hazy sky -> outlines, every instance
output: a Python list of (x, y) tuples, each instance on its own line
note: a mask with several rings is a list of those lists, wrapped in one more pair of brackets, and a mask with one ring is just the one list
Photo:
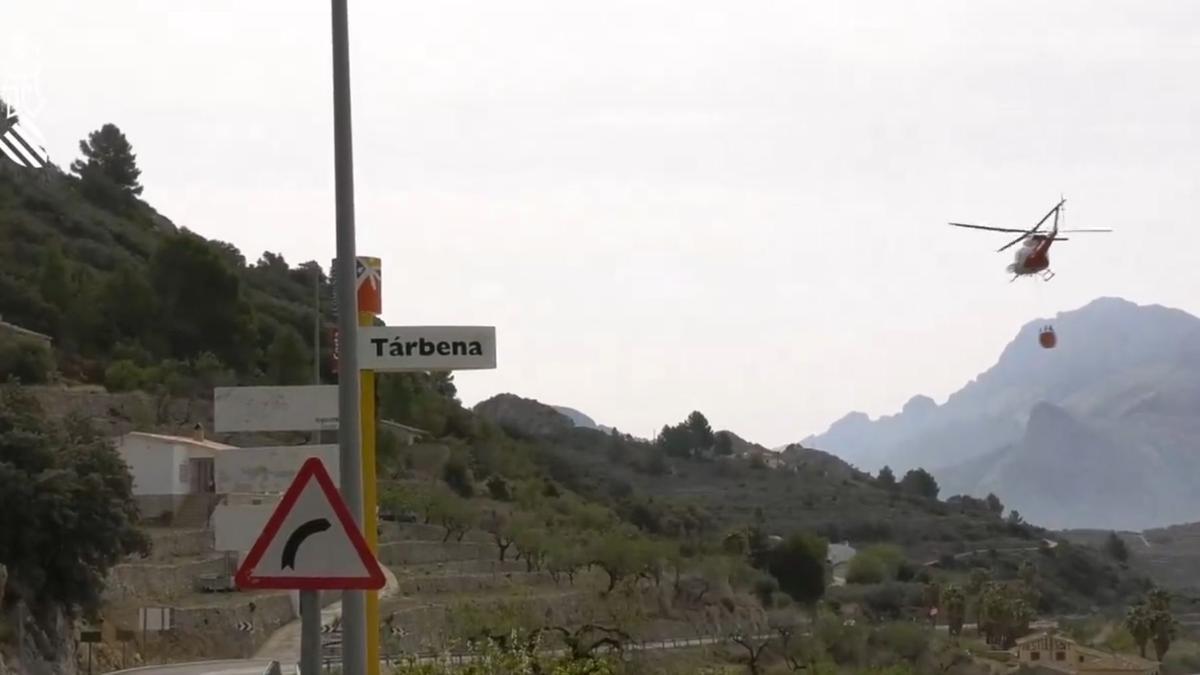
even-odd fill
[[(1200, 3), (1139, 1), (740, 2), (703, 0), (542, 0), (403, 2), (357, 0), (350, 13), (359, 252), (383, 258), (385, 318), (392, 324), (486, 324), (498, 326), (499, 369), (456, 376), (468, 405), (502, 390), (579, 408), (601, 421), (642, 436), (699, 408), (716, 425), (770, 445), (801, 439), (852, 409), (889, 414), (918, 392), (942, 399), (991, 364), (1022, 323), (1110, 294), (1200, 312), (1199, 228)], [(137, 150), (147, 200), (180, 225), (235, 244), (253, 261), (264, 249), (327, 266), (334, 253), (329, 3), (319, 0), (208, 0), (204, 2), (39, 0), (6, 3), (0, 34), (0, 80), (37, 81), (36, 121), (57, 164), (68, 165), (82, 136), (106, 122), (118, 123)], [(1115, 234), (1083, 235), (1054, 248), (1054, 282), (1008, 282), (1003, 236), (948, 228), (948, 219), (1027, 227), (1054, 204), (1061, 192), (1068, 197), (1067, 226), (1118, 228)]]

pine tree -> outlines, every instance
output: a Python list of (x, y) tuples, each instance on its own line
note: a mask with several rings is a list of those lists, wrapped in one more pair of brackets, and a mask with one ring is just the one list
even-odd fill
[(86, 184), (102, 178), (110, 182), (128, 195), (141, 195), (143, 188), (138, 181), (141, 172), (136, 165), (136, 158), (131, 145), (118, 127), (110, 123), (89, 134), (88, 139), (80, 142), (80, 150), (85, 159), (77, 160), (71, 164), (71, 170), (80, 176)]
[(1110, 532), (1105, 544), (1105, 550), (1110, 556), (1119, 562), (1123, 563), (1128, 561), (1130, 555), (1128, 547), (1124, 540), (1119, 537), (1115, 532)]

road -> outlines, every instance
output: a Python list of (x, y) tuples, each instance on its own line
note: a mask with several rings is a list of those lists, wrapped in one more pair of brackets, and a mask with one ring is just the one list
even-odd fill
[[(119, 671), (115, 671), (110, 675), (189, 675), (263, 675), (270, 664), (270, 660), (228, 660), (224, 661), (212, 661), (176, 664), (168, 664), (147, 666)], [(295, 671), (289, 667), (284, 667), (282, 672), (286, 675)]]
[[(257, 660), (277, 660), (282, 664), (298, 662), (300, 652), (301, 630), (300, 622), (298, 619), (276, 631), (259, 649), (254, 656)], [(386, 566), (382, 566), (386, 579), (386, 584), (379, 594), (381, 602), (398, 591), (398, 583), (394, 573)], [(323, 626), (328, 626), (340, 620), (341, 610), (340, 600), (321, 610), (321, 622)]]
[[(278, 629), (258, 651), (253, 659), (209, 661), (178, 664), (167, 664), (147, 666), (114, 672), (109, 675), (262, 675), (271, 661), (278, 661), (282, 666), (282, 675), (289, 675), (295, 671), (295, 663), (299, 660), (300, 638), (300, 621), (296, 620)], [(342, 602), (338, 601), (321, 610), (322, 625), (329, 625), (340, 618)], [(395, 593), (398, 589), (398, 582), (393, 572), (384, 565), (386, 584), (380, 593), (381, 600)]]
[[(960, 560), (977, 555), (986, 554), (993, 550), (997, 552), (1035, 552), (1040, 550), (1043, 544), (1049, 549), (1053, 549), (1058, 546), (1058, 542), (1050, 539), (1043, 539), (1041, 543), (1037, 546), (999, 548), (997, 549), (985, 548), (968, 551), (956, 554), (952, 556), (955, 560)], [(924, 563), (924, 566), (933, 566), (940, 563), (940, 559), (936, 559)]]

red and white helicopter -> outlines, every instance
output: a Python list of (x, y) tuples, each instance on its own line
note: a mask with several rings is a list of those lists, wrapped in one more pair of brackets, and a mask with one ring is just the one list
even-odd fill
[[(1042, 279), (1048, 281), (1056, 275), (1049, 268), (1049, 251), (1054, 241), (1067, 241), (1066, 237), (1058, 236), (1063, 233), (1086, 233), (1111, 232), (1111, 229), (1076, 229), (1070, 230), (1060, 229), (1063, 207), (1066, 201), (1063, 197), (1032, 229), (1026, 230), (950, 222), (952, 226), (1000, 232), (1021, 233), (1018, 237), (1000, 248), (999, 253), (1019, 243), (1023, 245), (1016, 251), (1014, 262), (1007, 267), (1007, 271), (1014, 275), (1012, 280), (1025, 275), (1040, 275)], [(1053, 224), (1049, 231), (1039, 232), (1041, 228), (1053, 215)]]

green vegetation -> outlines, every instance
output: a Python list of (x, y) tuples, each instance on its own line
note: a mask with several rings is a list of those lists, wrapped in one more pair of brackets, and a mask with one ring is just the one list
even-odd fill
[[(291, 383), (312, 381), (314, 282), (321, 290), (323, 325), (329, 328), (328, 282), (315, 262), (292, 268), (280, 256), (267, 252), (253, 265), (231, 244), (206, 240), (170, 223), (137, 197), (141, 191), (135, 157), (127, 139), (115, 125), (105, 125), (80, 144), (83, 158), (72, 165), (73, 176), (52, 168), (38, 173), (0, 162), (0, 317), (24, 328), (52, 336), (59, 370), (67, 381), (110, 383), (117, 389), (167, 387), (168, 370), (160, 367), (165, 360), (192, 365), (201, 357), (217, 360), (217, 369), (231, 374), (235, 381), (247, 383)], [(28, 384), (47, 380), (44, 354), (13, 356), (10, 344), (0, 345), (0, 370), (19, 375)], [(322, 349), (323, 362), (328, 364), (327, 344)]]
[(26, 384), (39, 384), (49, 382), (55, 370), (55, 361), (51, 349), (41, 341), (29, 338), (15, 337), (0, 333), (0, 382), (14, 380)]
[(909, 582), (916, 575), (901, 549), (893, 545), (882, 544), (869, 547), (857, 553), (850, 563), (846, 579), (848, 583), (861, 584), (876, 584), (888, 581)]
[(1133, 639), (1141, 655), (1145, 658), (1147, 651), (1147, 643), (1153, 644), (1157, 661), (1163, 661), (1179, 632), (1179, 625), (1170, 608), (1170, 596), (1165, 590), (1155, 589), (1149, 592), (1141, 602), (1130, 607), (1123, 624)]
[(89, 613), (97, 609), (107, 570), (129, 554), (148, 552), (148, 542), (134, 525), (138, 514), (131, 494), (132, 480), (124, 463), (107, 440), (97, 435), (85, 421), (71, 420), (62, 428), (49, 425), (36, 401), (14, 385), (0, 386), (0, 567), (8, 568), (7, 595), (22, 599), (32, 607), (48, 607), (55, 603), (69, 610), (78, 607)]
[[(723, 636), (730, 657), (750, 670), (819, 673), (971, 672), (961, 650), (928, 628), (929, 610), (938, 606), (956, 638), (972, 616), (993, 643), (1012, 644), (1035, 614), (1122, 604), (1147, 589), (1123, 569), (1124, 558), (1083, 546), (1039, 544), (1046, 533), (1005, 512), (998, 496), (939, 498), (940, 486), (926, 470), (914, 468), (898, 480), (889, 468), (872, 477), (823, 452), (792, 445), (776, 457), (714, 428), (699, 410), (646, 441), (623, 433), (565, 426), (539, 433), (462, 408), (450, 374), (380, 374), (376, 392), (379, 416), (426, 430), (438, 442), (405, 447), (386, 431), (380, 433), (381, 510), (439, 528), (443, 543), (463, 541), (473, 530), (487, 533), (499, 563), (516, 562), (580, 600), (575, 614), (531, 613), (529, 607), (460, 609), (454, 616), (459, 636), (472, 639), (485, 655), (461, 673), (634, 673), (629, 661), (607, 658), (607, 649), (624, 649), (643, 625), (661, 622), (692, 623), (700, 634)], [(53, 349), (20, 338), (0, 337), (0, 376), (29, 384), (57, 381), (103, 384), (113, 391), (143, 390), (155, 395), (160, 422), (175, 400), (198, 401), (225, 383), (297, 384), (312, 380), (314, 319), (330, 327), (329, 282), (314, 261), (293, 268), (280, 256), (266, 251), (251, 265), (235, 247), (180, 230), (140, 200), (140, 172), (130, 143), (114, 125), (105, 125), (84, 142), (71, 176), (54, 169), (38, 176), (0, 164), (0, 314), (8, 321), (54, 337)], [(79, 423), (51, 428), (29, 398), (7, 391), (0, 412), (0, 559), (18, 596), (86, 608), (95, 606), (105, 571), (121, 557), (145, 549), (134, 528), (129, 476), (110, 447)], [(1175, 635), (1159, 598), (1131, 618), (1129, 633), (1166, 653)], [(850, 542), (861, 551), (850, 563), (847, 587), (830, 589), (826, 558), (830, 542)], [(561, 658), (532, 653), (542, 642), (566, 648)], [(409, 664), (397, 673), (440, 673), (437, 666)], [(318, 356), (328, 373), (327, 343)]]
[(473, 662), (460, 666), (447, 663), (417, 663), (415, 659), (403, 660), (391, 669), (393, 675), (615, 675), (620, 672), (627, 672), (620, 667), (615, 659), (598, 656), (577, 657), (573, 655), (553, 657), (538, 652), (541, 645), (540, 634), (527, 634), (513, 629), (509, 633), (493, 638), (483, 638), (468, 645), (476, 656)]
[(1130, 555), (1128, 547), (1124, 540), (1119, 537), (1115, 532), (1110, 532), (1108, 539), (1105, 542), (1105, 550), (1107, 554), (1115, 560), (1121, 563), (1128, 562)]
[(933, 500), (937, 498), (939, 491), (939, 487), (933, 476), (923, 469), (918, 468), (908, 471), (898, 484), (902, 491), (906, 492)]

